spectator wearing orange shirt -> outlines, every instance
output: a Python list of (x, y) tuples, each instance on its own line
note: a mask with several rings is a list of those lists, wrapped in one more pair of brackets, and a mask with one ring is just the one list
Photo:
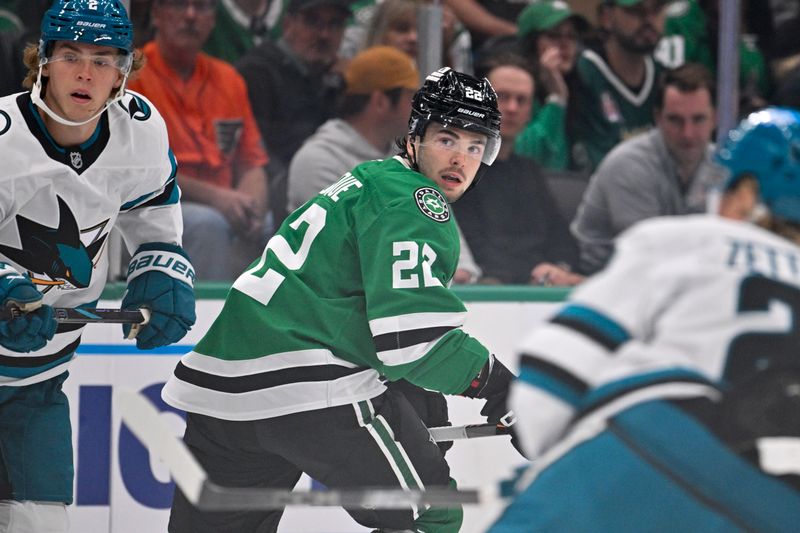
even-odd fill
[(268, 160), (251, 108), (245, 82), (233, 67), (200, 51), (215, 24), (215, 0), (155, 0), (151, 10), (151, 20), (155, 30), (154, 40), (143, 46), (147, 62), (138, 79), (130, 83), (131, 88), (147, 96), (161, 112), (166, 122), (171, 146), (178, 162), (178, 179), (183, 193), (184, 245), (196, 268), (198, 278), (205, 280), (229, 280), (260, 253), (272, 229), (267, 216), (267, 178), (264, 167)]

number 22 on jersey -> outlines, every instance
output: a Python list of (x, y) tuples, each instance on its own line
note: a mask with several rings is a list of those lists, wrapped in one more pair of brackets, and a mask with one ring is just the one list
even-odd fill
[[(267, 261), (269, 249), (286, 269), (293, 271), (300, 269), (306, 261), (313, 243), (325, 226), (327, 213), (322, 206), (312, 203), (298, 218), (288, 225), (293, 230), (297, 232), (304, 223), (308, 226), (303, 236), (299, 249), (294, 251), (284, 236), (277, 234), (271, 238), (257, 263), (237, 278), (232, 288), (249, 296), (263, 305), (267, 305), (285, 279), (284, 275), (271, 267), (262, 273)], [(396, 259), (392, 265), (392, 287), (398, 289), (441, 286), (441, 281), (432, 274), (432, 266), (438, 256), (428, 243), (419, 244), (414, 241), (400, 241), (392, 243), (392, 253)], [(416, 272), (421, 269), (421, 278)]]

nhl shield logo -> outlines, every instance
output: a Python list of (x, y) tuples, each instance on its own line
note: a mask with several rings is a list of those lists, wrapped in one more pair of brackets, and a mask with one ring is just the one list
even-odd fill
[(70, 152), (70, 161), (73, 168), (78, 169), (82, 168), (83, 165), (81, 153), (79, 152)]
[(416, 203), (419, 209), (428, 217), (438, 222), (445, 222), (449, 220), (450, 216), (449, 206), (446, 200), (438, 190), (428, 187), (424, 187), (416, 190), (414, 194)]

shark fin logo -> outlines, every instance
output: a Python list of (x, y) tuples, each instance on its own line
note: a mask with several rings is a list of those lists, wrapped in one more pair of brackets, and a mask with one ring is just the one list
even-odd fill
[(139, 96), (129, 93), (132, 98), (131, 99), (127, 107), (123, 101), (120, 101), (119, 104), (129, 115), (133, 119), (140, 121), (145, 121), (149, 119), (152, 113), (150, 106)]
[[(79, 289), (88, 287), (91, 282), (92, 272), (108, 235), (105, 230), (108, 220), (92, 228), (80, 230), (72, 212), (62, 198), (58, 197), (59, 219), (58, 227), (53, 228), (40, 224), (21, 215), (15, 216), (22, 247), (21, 250), (0, 244), (0, 253), (26, 269), (33, 283), (41, 287), (41, 291), (46, 292), (55, 287), (62, 289)], [(94, 231), (94, 236), (90, 244), (84, 246), (80, 235)]]

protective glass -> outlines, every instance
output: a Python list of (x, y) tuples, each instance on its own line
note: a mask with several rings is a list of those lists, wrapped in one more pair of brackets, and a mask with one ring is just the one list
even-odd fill
[(129, 71), (131, 66), (132, 58), (132, 54), (116, 54), (94, 55), (81, 54), (70, 51), (63, 51), (55, 54), (42, 60), (41, 65), (59, 62), (76, 68), (81, 67), (87, 62), (96, 71), (100, 73), (109, 73), (117, 70), (126, 75)]

